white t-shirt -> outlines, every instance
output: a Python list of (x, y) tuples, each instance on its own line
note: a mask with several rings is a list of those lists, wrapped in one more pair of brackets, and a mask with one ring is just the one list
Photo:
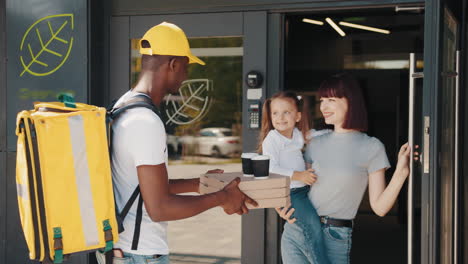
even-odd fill
[[(113, 125), (113, 134), (112, 171), (115, 196), (118, 209), (121, 211), (139, 183), (137, 172), (137, 166), (142, 165), (155, 165), (167, 163), (166, 134), (164, 125), (161, 119), (150, 109), (140, 107), (128, 110), (120, 115)], [(169, 254), (167, 239), (167, 222), (153, 222), (150, 218), (144, 206), (138, 250), (134, 251), (131, 249), (134, 232), (137, 204), (138, 204), (138, 198), (134, 203), (125, 219), (124, 224), (125, 231), (119, 235), (119, 240), (114, 247), (119, 248), (126, 252), (142, 255), (151, 255), (158, 254), (165, 255)], [(116, 105), (126, 101), (139, 93), (130, 91), (125, 94), (117, 101)]]
[[(294, 128), (292, 138), (288, 138), (284, 136), (278, 131), (275, 129), (270, 131), (263, 141), (262, 144), (262, 151), (263, 155), (268, 155), (270, 158), (270, 172), (291, 177), (295, 171), (304, 171), (306, 168), (302, 152), (302, 148), (304, 147), (304, 141), (302, 133), (296, 128)], [(297, 188), (305, 186), (305, 183), (298, 181), (291, 181), (290, 188)]]

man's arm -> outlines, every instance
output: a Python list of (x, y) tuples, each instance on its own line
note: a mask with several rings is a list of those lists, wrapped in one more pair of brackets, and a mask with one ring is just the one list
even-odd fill
[[(182, 219), (194, 216), (211, 208), (218, 206), (222, 206), (227, 214), (237, 213), (244, 213), (248, 212), (244, 202), (247, 202), (256, 205), (254, 201), (241, 192), (238, 187), (239, 180), (233, 181), (221, 191), (210, 194), (197, 196), (181, 196), (171, 193), (168, 180), (167, 172), (165, 164), (147, 165), (138, 166), (137, 170), (141, 192), (146, 209), (151, 219), (156, 222)], [(182, 188), (175, 187), (173, 191), (182, 190), (188, 186), (194, 186), (193, 182)], [(191, 189), (191, 187), (186, 188)]]
[(199, 192), (199, 178), (194, 178), (192, 179), (179, 179), (169, 180), (169, 192), (172, 194), (176, 194), (194, 192)]
[[(194, 192), (199, 193), (199, 186), (200, 182), (199, 178), (194, 178), (192, 179), (179, 179), (169, 180), (169, 192), (172, 194), (176, 194)], [(213, 169), (215, 170), (210, 170), (206, 173), (223, 173), (224, 171), (225, 170), (217, 169)]]

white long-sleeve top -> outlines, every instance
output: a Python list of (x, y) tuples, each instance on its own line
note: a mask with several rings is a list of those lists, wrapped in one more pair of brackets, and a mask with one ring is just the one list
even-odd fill
[[(292, 177), (294, 171), (302, 171), (306, 170), (305, 162), (303, 156), (302, 149), (304, 145), (304, 139), (302, 133), (296, 128), (294, 128), (292, 138), (288, 138), (284, 136), (277, 130), (271, 130), (262, 142), (263, 155), (268, 155), (270, 158), (270, 172), (286, 176)], [(305, 183), (291, 180), (290, 188), (297, 188), (305, 186)]]

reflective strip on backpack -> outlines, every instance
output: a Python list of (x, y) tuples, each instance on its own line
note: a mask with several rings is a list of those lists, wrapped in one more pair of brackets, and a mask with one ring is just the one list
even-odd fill
[(68, 117), (69, 122), (70, 134), (73, 153), (74, 164), (79, 203), (80, 203), (80, 211), (82, 220), (84, 236), (87, 246), (99, 245), (99, 235), (97, 227), (94, 205), (92, 197), (92, 193), (87, 156), (83, 117), (79, 115)]
[(28, 186), (25, 185), (27, 184), (21, 184), (17, 183), (16, 185), (17, 189), (17, 195), (23, 199), (25, 200), (29, 200), (29, 191)]

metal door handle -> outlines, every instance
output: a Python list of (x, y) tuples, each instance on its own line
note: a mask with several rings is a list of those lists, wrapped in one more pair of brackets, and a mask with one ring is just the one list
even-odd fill
[[(408, 211), (408, 235), (407, 239), (408, 247), (408, 256), (407, 263), (412, 264), (413, 254), (413, 220), (414, 216), (413, 213), (414, 209), (413, 202), (413, 170), (414, 164), (413, 160), (414, 152), (414, 105), (415, 83), (416, 78), (422, 78), (424, 77), (423, 73), (419, 72), (415, 72), (416, 68), (416, 64), (415, 53), (410, 53), (409, 64), (409, 115), (408, 122), (409, 120), (408, 131), (408, 142), (411, 149), (410, 158), (411, 156), (410, 167), (410, 173), (408, 181), (408, 199), (407, 203)], [(424, 163), (428, 157), (428, 156), (424, 151)], [(424, 150), (426, 149), (426, 145), (424, 145)]]

